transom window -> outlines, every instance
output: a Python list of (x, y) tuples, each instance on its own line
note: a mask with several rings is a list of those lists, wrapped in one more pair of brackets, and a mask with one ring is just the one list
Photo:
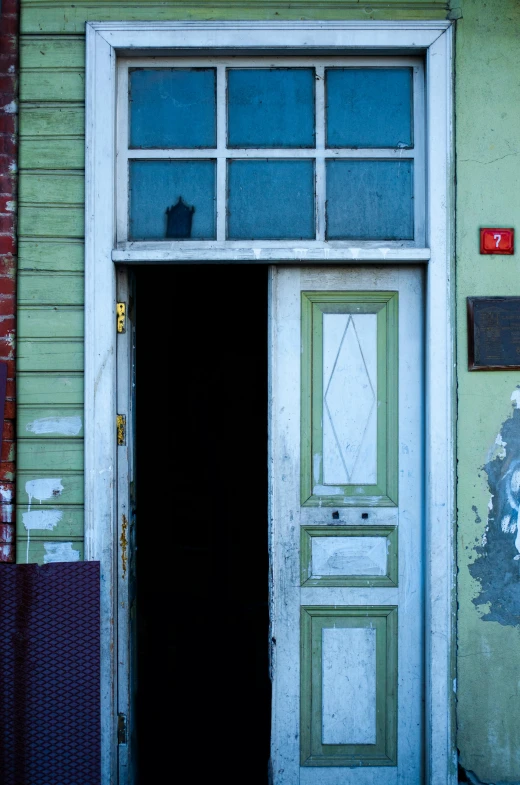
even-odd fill
[(423, 67), (418, 58), (178, 58), (119, 61), (118, 122), (118, 245), (219, 247), (287, 245), (424, 247), (424, 232)]

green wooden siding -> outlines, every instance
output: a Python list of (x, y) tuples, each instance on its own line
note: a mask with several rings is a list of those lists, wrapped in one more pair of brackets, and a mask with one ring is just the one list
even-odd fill
[(84, 158), (85, 22), (91, 20), (144, 20), (148, 21), (233, 19), (270, 20), (293, 19), (445, 19), (447, 3), (441, 0), (381, 1), (361, 5), (355, 0), (299, 0), (295, 2), (228, 0), (196, 0), (188, 3), (146, 0), (131, 2), (21, 0), (21, 11), (19, 251), (18, 318), (18, 474), (17, 501), (19, 506), (18, 561), (27, 559), (27, 541), (22, 516), (28, 505), (25, 483), (40, 478), (61, 478), (63, 490), (58, 499), (41, 502), (64, 512), (58, 527), (30, 536), (29, 560), (42, 561), (45, 553), (44, 542), (71, 540), (82, 555), (83, 451), (82, 430), (74, 437), (48, 432), (38, 433), (26, 427), (35, 421), (52, 418), (83, 417), (83, 380)]

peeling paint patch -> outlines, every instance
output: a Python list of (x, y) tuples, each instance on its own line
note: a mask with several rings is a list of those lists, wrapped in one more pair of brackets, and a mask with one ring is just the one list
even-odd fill
[[(484, 468), (487, 475), (490, 494), (487, 521), (480, 545), (475, 546), (477, 557), (469, 567), (472, 577), (480, 583), (480, 591), (473, 601), (476, 606), (488, 605), (487, 612), (481, 617), (487, 621), (494, 621), (507, 626), (520, 625), (520, 527), (519, 523), (520, 501), (520, 387), (511, 396), (514, 407), (512, 416), (504, 422), (496, 441), (501, 450), (492, 453)], [(476, 523), (481, 522), (475, 507)]]
[(31, 422), (26, 425), (26, 430), (39, 435), (44, 434), (58, 434), (66, 436), (74, 436), (78, 435), (82, 427), (81, 417), (77, 416), (69, 417), (53, 417), (37, 419)]
[(78, 550), (73, 550), (73, 542), (44, 542), (44, 564), (62, 562), (78, 562), (80, 559), (80, 554)]

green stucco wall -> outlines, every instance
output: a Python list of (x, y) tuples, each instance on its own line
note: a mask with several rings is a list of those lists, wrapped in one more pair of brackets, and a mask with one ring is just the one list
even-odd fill
[[(462, 765), (486, 782), (520, 782), (520, 604), (516, 604), (513, 588), (519, 581), (519, 561), (515, 561), (514, 532), (501, 532), (501, 519), (488, 506), (491, 494), (484, 465), (495, 456), (509, 469), (515, 459), (517, 424), (502, 425), (513, 413), (511, 395), (520, 383), (520, 372), (467, 372), (466, 296), (520, 294), (519, 251), (513, 256), (480, 256), (478, 227), (520, 227), (520, 2), (516, 0), (467, 0), (458, 4), (462, 12), (456, 31), (457, 274), (458, 355), (458, 743)], [(479, 563), (477, 571), (484, 581), (475, 581), (468, 568), (476, 559)], [(476, 605), (471, 601), (484, 591), (491, 602)], [(499, 432), (508, 443), (506, 447), (494, 443)], [(504, 493), (507, 477), (495, 491), (495, 497)], [(485, 616), (500, 617), (501, 622), (481, 618)]]
[[(445, 2), (375, 2), (366, 4), (336, 0), (284, 3), (265, 0), (261, 3), (229, 2), (82, 2), (68, 3), (22, 0), (20, 159), (18, 379), (18, 561), (26, 561), (27, 543), (21, 515), (28, 509), (27, 480), (59, 477), (63, 489), (59, 495), (41, 502), (63, 514), (55, 530), (30, 536), (29, 561), (43, 561), (43, 541), (71, 542), (81, 554), (83, 530), (83, 431), (68, 436), (52, 430), (55, 418), (83, 417), (83, 176), (84, 154), (84, 24), (86, 20), (123, 19), (407, 19), (447, 18)], [(511, 395), (520, 381), (520, 373), (468, 373), (465, 298), (469, 295), (518, 294), (518, 257), (483, 257), (478, 254), (478, 226), (514, 226), (520, 207), (520, 87), (520, 0), (455, 0), (452, 15), (458, 18), (456, 35), (458, 418), (458, 741), (462, 766), (486, 782), (520, 782), (520, 746), (518, 742), (520, 666), (520, 608), (505, 608), (500, 621), (483, 619), (493, 608), (472, 602), (486, 587), (472, 576), (469, 567), (476, 562), (497, 565), (497, 560), (488, 549), (478, 553), (488, 521), (489, 486), (485, 463), (515, 445), (494, 445), (503, 423), (513, 414)], [(504, 576), (513, 570), (518, 581), (518, 561), (503, 564)], [(42, 421), (41, 432), (36, 434), (33, 422)]]

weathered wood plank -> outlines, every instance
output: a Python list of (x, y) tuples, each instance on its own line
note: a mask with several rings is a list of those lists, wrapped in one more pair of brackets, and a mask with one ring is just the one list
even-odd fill
[(29, 533), (31, 542), (34, 538), (50, 540), (72, 537), (82, 538), (84, 531), (84, 511), (82, 507), (75, 507), (56, 505), (51, 507), (40, 505), (34, 498), (30, 510), (26, 504), (16, 509), (16, 531), (17, 537), (25, 539)]
[(84, 205), (84, 176), (81, 172), (73, 171), (69, 173), (61, 172), (54, 172), (44, 173), (40, 170), (27, 171), (23, 170), (19, 178), (19, 199), (21, 203), (41, 203), (69, 205), (73, 204)]
[(298, 0), (292, 3), (280, 3), (275, 0), (265, 0), (261, 3), (249, 3), (244, 0), (215, 0), (209, 4), (206, 0), (186, 3), (149, 1), (145, 2), (106, 3), (89, 0), (73, 3), (56, 3), (30, 2), (26, 0), (22, 7), (21, 28), (23, 33), (83, 33), (85, 21), (132, 20), (153, 21), (232, 19), (252, 20), (309, 19), (339, 20), (360, 19), (366, 20), (405, 19), (446, 19), (446, 3), (442, 0), (422, 0), (390, 2), (386, 0), (373, 0), (367, 8), (356, 0)]
[(84, 351), (83, 342), (78, 340), (53, 340), (19, 339), (18, 344), (18, 371), (83, 371), (83, 357)]
[(82, 373), (71, 374), (49, 373), (44, 371), (40, 373), (29, 373), (17, 372), (17, 399), (19, 404), (38, 405), (83, 404), (84, 396), (84, 381)]
[(20, 238), (18, 245), (18, 270), (34, 271), (38, 270), (45, 271), (80, 272), (84, 270), (84, 246), (83, 241), (67, 239), (58, 240), (48, 239), (31, 240)]
[(80, 207), (73, 207), (33, 206), (21, 205), (19, 211), (19, 235), (34, 237), (34, 236), (84, 238), (84, 210)]
[(18, 308), (18, 315), (17, 330), (18, 338), (81, 338), (84, 334), (84, 313), (83, 308), (62, 306), (46, 307), (31, 307), (23, 306)]
[(21, 169), (84, 169), (85, 153), (85, 143), (84, 138), (21, 138), (19, 150), (19, 164)]
[(85, 42), (83, 34), (76, 36), (40, 36), (20, 37), (20, 69), (43, 67), (50, 68), (83, 68), (85, 64)]
[(71, 305), (83, 305), (84, 299), (84, 280), (81, 273), (52, 273), (43, 272), (39, 273), (20, 273), (18, 280), (18, 302), (22, 305), (34, 304)]
[(57, 407), (27, 407), (19, 406), (17, 412), (17, 439), (56, 438), (70, 438), (83, 437), (83, 408)]
[(82, 136), (85, 132), (85, 111), (83, 105), (58, 104), (44, 105), (22, 103), (20, 107), (19, 123), (21, 137), (30, 136)]
[(82, 505), (84, 500), (84, 476), (82, 472), (33, 472), (18, 472), (16, 487), (16, 502), (22, 506), (28, 506), (30, 492), (33, 505), (44, 506), (54, 506), (57, 502), (61, 504)]
[(77, 539), (69, 538), (67, 541), (55, 540), (51, 537), (43, 538), (30, 537), (29, 545), (26, 537), (22, 538), (17, 538), (17, 563), (37, 563), (41, 565), (53, 561), (71, 561), (75, 560), (82, 561), (84, 556), (84, 548), (82, 539)]
[(20, 74), (20, 101), (84, 101), (85, 93), (85, 75), (83, 69), (71, 69), (67, 70), (59, 69), (23, 69)]
[(79, 471), (83, 470), (83, 456), (84, 452), (83, 439), (38, 439), (36, 440), (22, 440), (18, 441), (17, 460), (17, 467), (19, 471), (58, 471), (62, 470)]

